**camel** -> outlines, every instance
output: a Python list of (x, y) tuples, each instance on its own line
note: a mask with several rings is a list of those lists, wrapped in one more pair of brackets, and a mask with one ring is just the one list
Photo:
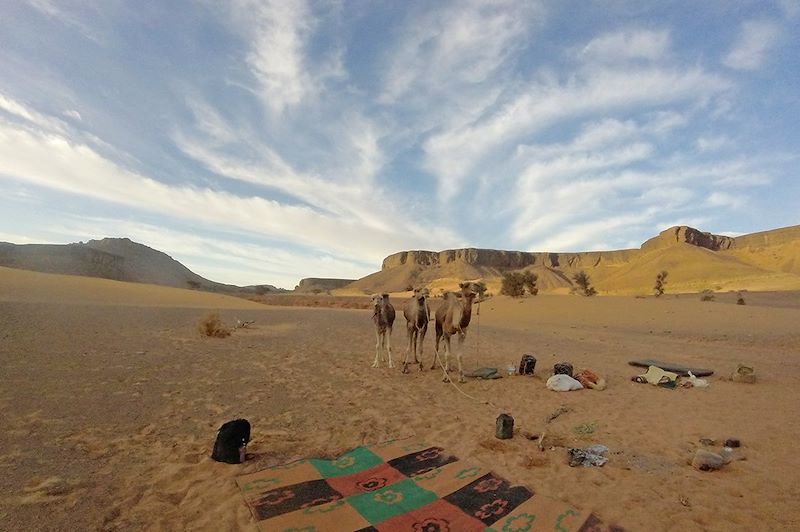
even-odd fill
[(436, 340), (434, 361), (431, 369), (435, 368), (438, 360), (441, 365), (441, 360), (439, 356), (439, 342), (443, 337), (445, 350), (444, 382), (450, 380), (446, 373), (450, 370), (449, 363), (449, 356), (451, 352), (451, 337), (457, 333), (459, 348), (456, 354), (458, 365), (460, 383), (465, 382), (462, 364), (462, 347), (471, 318), (473, 300), (481, 293), (483, 288), (478, 282), (464, 282), (459, 285), (461, 290), (459, 294), (447, 291), (444, 295), (444, 301), (437, 309), (435, 315)]
[(392, 328), (395, 318), (395, 310), (389, 301), (389, 295), (385, 293), (383, 294), (377, 294), (372, 297), (374, 308), (373, 321), (375, 325), (376, 335), (377, 340), (376, 344), (375, 359), (371, 367), (376, 368), (380, 366), (380, 354), (383, 349), (388, 353), (388, 368), (394, 368), (391, 352), (391, 338)]
[(408, 362), (409, 354), (413, 351), (414, 358), (414, 362), (419, 364), (419, 370), (423, 371), (423, 344), (427, 329), (430, 316), (430, 310), (428, 302), (429, 292), (427, 288), (416, 288), (414, 292), (413, 296), (406, 304), (403, 311), (407, 324), (407, 335), (408, 343), (403, 363), (403, 373), (408, 373)]

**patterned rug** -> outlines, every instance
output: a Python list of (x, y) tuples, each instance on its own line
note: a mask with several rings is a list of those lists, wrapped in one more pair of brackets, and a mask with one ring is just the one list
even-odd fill
[(359, 447), (334, 460), (303, 460), (238, 477), (237, 482), (261, 530), (303, 532), (328, 531), (406, 531), (420, 532), (523, 531), (591, 531), (622, 530), (607, 527), (594, 515), (580, 512), (560, 502), (541, 496), (522, 486), (515, 486), (483, 467), (466, 463), (436, 447), (399, 441), (367, 447)]

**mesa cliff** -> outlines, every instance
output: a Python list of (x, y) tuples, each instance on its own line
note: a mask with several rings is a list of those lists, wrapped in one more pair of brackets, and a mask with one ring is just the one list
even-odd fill
[(558, 253), (511, 251), (490, 249), (468, 248), (438, 251), (416, 250), (402, 251), (388, 256), (383, 260), (381, 270), (351, 283), (345, 289), (366, 292), (390, 291), (396, 292), (423, 285), (433, 289), (450, 286), (460, 279), (481, 278), (498, 291), (502, 274), (511, 271), (532, 271), (538, 275), (540, 292), (568, 293), (572, 287), (571, 276), (580, 271), (587, 271), (599, 293), (616, 294), (650, 293), (656, 274), (663, 270), (669, 271), (669, 291), (730, 290), (800, 290), (800, 225), (734, 237), (713, 234), (687, 226), (674, 226), (645, 241), (638, 249)]

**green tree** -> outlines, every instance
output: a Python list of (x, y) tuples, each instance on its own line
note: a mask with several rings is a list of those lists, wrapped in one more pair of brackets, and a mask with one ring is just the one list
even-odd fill
[(524, 295), (525, 285), (525, 276), (519, 272), (508, 272), (502, 276), (501, 294), (517, 297)]
[(534, 296), (538, 294), (538, 286), (537, 288), (538, 274), (528, 271), (523, 273), (523, 282), (524, 286), (530, 294)]
[(584, 296), (591, 296), (596, 295), (596, 291), (594, 287), (591, 286), (590, 278), (585, 271), (580, 271), (573, 276), (573, 280)]
[(667, 271), (662, 271), (657, 274), (654, 288), (654, 292), (656, 297), (660, 297), (664, 292), (664, 287), (666, 283), (666, 280), (668, 273)]

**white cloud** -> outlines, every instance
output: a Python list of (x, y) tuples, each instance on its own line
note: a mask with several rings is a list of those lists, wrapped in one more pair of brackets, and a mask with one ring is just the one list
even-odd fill
[(607, 63), (615, 63), (638, 59), (656, 61), (664, 58), (669, 52), (671, 43), (669, 31), (663, 30), (656, 31), (650, 30), (627, 30), (604, 34), (589, 42), (578, 54), (579, 58), (586, 61), (597, 61)]
[(81, 115), (78, 111), (73, 109), (64, 110), (63, 115), (76, 120), (82, 120), (82, 116)]
[(37, 112), (31, 109), (26, 105), (16, 100), (12, 99), (0, 94), (0, 111), (4, 111), (9, 114), (17, 118), (21, 118), (30, 124), (49, 130), (62, 131), (65, 129), (65, 124), (60, 120), (52, 118)]
[(771, 20), (751, 20), (743, 23), (740, 33), (732, 48), (723, 59), (723, 64), (731, 68), (739, 70), (755, 70), (761, 67), (766, 60), (770, 51), (778, 44), (782, 31), (781, 25)]
[(518, 49), (533, 25), (533, 17), (541, 11), (531, 2), (468, 0), (433, 9), (409, 18), (409, 23), (402, 40), (389, 56), (391, 63), (385, 78), (385, 87), (380, 99), (385, 103), (391, 103), (415, 90), (438, 91), (450, 87), (480, 84), (496, 73)]
[(299, 0), (288, 2), (273, 0), (262, 2), (251, 0), (242, 0), (235, 3), (233, 8), (235, 21), (249, 40), (250, 48), (247, 57), (247, 62), (260, 87), (259, 91), (262, 99), (273, 111), (279, 112), (289, 107), (295, 106), (317, 90), (316, 82), (307, 69), (305, 52), (308, 40), (315, 24), (310, 8), (305, 0)]
[(740, 195), (736, 195), (724, 192), (715, 191), (710, 194), (707, 201), (708, 205), (715, 207), (740, 208), (746, 203), (746, 198)]
[(698, 138), (695, 143), (696, 148), (700, 153), (716, 151), (730, 144), (730, 140), (727, 137), (720, 135), (718, 136), (703, 136)]
[(405, 227), (390, 223), (367, 224), (355, 219), (317, 211), (309, 207), (289, 205), (255, 196), (241, 197), (227, 192), (185, 185), (168, 185), (125, 169), (101, 156), (86, 145), (76, 144), (58, 134), (27, 131), (0, 121), (0, 175), (42, 186), (216, 227), (248, 231), (256, 234), (267, 235), (292, 243), (331, 250), (344, 257), (377, 263), (387, 254), (409, 246), (430, 247), (432, 243), (447, 240), (441, 232), (410, 231)]
[(509, 101), (494, 113), (467, 126), (443, 132), (430, 138), (424, 145), (426, 167), (439, 178), (441, 199), (450, 199), (473, 169), (484, 157), (520, 137), (544, 130), (558, 121), (588, 115), (661, 106), (682, 101), (699, 101), (724, 91), (730, 86), (728, 81), (716, 75), (707, 73), (697, 66), (682, 71), (660, 68), (645, 68), (630, 70), (600, 68), (584, 71), (562, 83), (549, 80), (532, 84), (521, 94)]

